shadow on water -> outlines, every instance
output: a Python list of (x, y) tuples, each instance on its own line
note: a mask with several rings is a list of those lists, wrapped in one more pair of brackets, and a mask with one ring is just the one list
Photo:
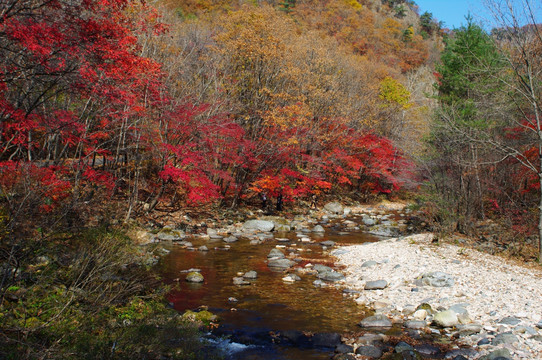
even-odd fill
[[(161, 271), (165, 282), (173, 286), (169, 299), (178, 311), (206, 306), (221, 319), (219, 332), (228, 335), (235, 343), (215, 341), (229, 353), (229, 359), (330, 359), (330, 350), (275, 345), (271, 335), (276, 332), (294, 330), (315, 333), (329, 332), (338, 333), (358, 331), (357, 323), (364, 317), (366, 309), (358, 305), (334, 286), (320, 288), (313, 285), (315, 275), (301, 274), (302, 281), (287, 283), (282, 280), (286, 273), (273, 271), (267, 267), (267, 253), (278, 244), (286, 245), (285, 252), (295, 251), (300, 267), (309, 262), (329, 264), (332, 260), (318, 242), (329, 240), (336, 242), (337, 246), (376, 241), (380, 239), (360, 232), (345, 233), (328, 229), (325, 236), (310, 235), (316, 242), (311, 244), (303, 243), (298, 240), (295, 233), (280, 234), (291, 241), (280, 243), (272, 238), (259, 245), (250, 245), (249, 240), (244, 238), (232, 244), (230, 250), (225, 250), (225, 243), (220, 240), (216, 241), (195, 238), (190, 240), (195, 247), (206, 245), (210, 251), (204, 252), (185, 249), (172, 245), (170, 254), (163, 258)], [(254, 269), (259, 276), (248, 285), (234, 285), (232, 279), (237, 275)], [(185, 281), (186, 269), (199, 268), (205, 280), (203, 284), (193, 284)]]

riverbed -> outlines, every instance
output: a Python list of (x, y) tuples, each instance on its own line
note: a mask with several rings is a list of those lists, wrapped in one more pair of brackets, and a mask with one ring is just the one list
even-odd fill
[[(315, 349), (309, 346), (292, 346), (272, 345), (270, 335), (287, 331), (299, 331), (311, 333), (348, 333), (360, 330), (357, 324), (369, 311), (366, 307), (358, 305), (340, 288), (329, 282), (324, 286), (315, 286), (316, 275), (298, 271), (319, 263), (330, 265), (329, 248), (321, 245), (322, 241), (332, 241), (339, 245), (358, 244), (378, 241), (383, 238), (367, 234), (360, 230), (344, 231), (330, 227), (325, 234), (308, 233), (312, 242), (302, 242), (295, 232), (283, 233), (257, 244), (251, 244), (249, 239), (240, 237), (238, 241), (228, 244), (219, 239), (214, 240), (203, 237), (195, 237), (190, 239), (193, 246), (189, 249), (173, 245), (169, 246), (170, 253), (164, 258), (161, 270), (165, 282), (173, 287), (169, 299), (175, 309), (181, 312), (206, 307), (220, 318), (220, 334), (228, 334), (244, 345), (230, 346), (231, 357), (258, 359), (329, 359), (334, 349)], [(277, 247), (285, 252), (294, 253), (298, 263), (297, 270), (283, 271), (274, 270), (267, 266), (267, 256), (270, 250)], [(256, 271), (258, 277), (246, 285), (235, 285), (231, 279), (249, 271)], [(187, 270), (198, 270), (204, 277), (204, 283), (190, 283), (185, 281)], [(283, 279), (287, 273), (298, 274), (300, 281), (286, 283)], [(208, 251), (193, 250), (203, 245), (207, 247)]]

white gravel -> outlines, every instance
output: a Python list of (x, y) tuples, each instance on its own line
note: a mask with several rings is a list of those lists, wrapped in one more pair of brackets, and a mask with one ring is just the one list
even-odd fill
[[(409, 313), (403, 310), (427, 302), (435, 309), (445, 309), (456, 304), (464, 304), (473, 322), (485, 326), (481, 334), (460, 338), (465, 344), (474, 345), (483, 337), (492, 338), (492, 334), (513, 331), (520, 340), (514, 344), (498, 345), (507, 347), (514, 359), (542, 359), (542, 330), (535, 326), (542, 320), (542, 270), (535, 266), (528, 267), (515, 264), (503, 258), (449, 244), (431, 244), (432, 234), (419, 234), (397, 239), (391, 239), (373, 243), (344, 247), (349, 252), (337, 256), (339, 265), (345, 265), (346, 287), (362, 291), (356, 302), (381, 307), (383, 302), (393, 305), (389, 312), (390, 316)], [(453, 276), (455, 283), (452, 287), (442, 287), (418, 286), (413, 282), (423, 274), (436, 271), (444, 272)], [(389, 284), (385, 290), (363, 291), (365, 283), (372, 280), (386, 280)], [(513, 326), (504, 325), (498, 323), (502, 318), (512, 316), (521, 320), (520, 324)], [(483, 354), (498, 348), (486, 345), (477, 349)], [(364, 261), (375, 260), (378, 265), (361, 268)], [(525, 333), (521, 327), (530, 327), (538, 333)], [(419, 291), (411, 291), (414, 287)]]

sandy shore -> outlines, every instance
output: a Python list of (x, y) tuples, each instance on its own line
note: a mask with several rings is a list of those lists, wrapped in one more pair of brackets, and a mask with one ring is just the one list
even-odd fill
[[(412, 319), (412, 308), (427, 302), (436, 310), (444, 310), (454, 305), (461, 304), (467, 311), (472, 323), (482, 325), (482, 329), (480, 333), (460, 337), (460, 342), (473, 346), (483, 355), (500, 348), (507, 348), (514, 359), (542, 359), (542, 331), (538, 326), (542, 319), (542, 269), (538, 267), (530, 267), (520, 266), (502, 258), (449, 244), (431, 244), (432, 234), (419, 234), (397, 239), (391, 239), (373, 243), (341, 248), (348, 252), (337, 256), (339, 264), (345, 266), (346, 287), (362, 291), (356, 302), (379, 308), (390, 317), (397, 321), (404, 321)], [(437, 271), (452, 275), (455, 284), (450, 287), (421, 286), (417, 281), (423, 274)], [(388, 286), (382, 290), (363, 290), (367, 281), (384, 280), (388, 282)], [(492, 341), (497, 334), (512, 332), (518, 340), (496, 345), (497, 341)], [(512, 316), (514, 324), (503, 324), (502, 319)], [(475, 345), (484, 337), (490, 341), (489, 345)], [(454, 326), (443, 330), (451, 336), (455, 330)], [(367, 261), (375, 261), (377, 265), (361, 267)], [(424, 320), (429, 324), (432, 319), (430, 315)]]

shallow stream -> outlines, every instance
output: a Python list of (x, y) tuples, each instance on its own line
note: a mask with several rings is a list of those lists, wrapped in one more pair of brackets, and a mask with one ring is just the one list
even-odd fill
[[(258, 245), (251, 245), (246, 237), (228, 245), (221, 240), (189, 239), (196, 248), (204, 244), (209, 248), (208, 252), (190, 250), (171, 245), (169, 254), (162, 259), (162, 274), (165, 282), (173, 286), (169, 299), (177, 311), (192, 310), (204, 305), (220, 317), (220, 327), (216, 333), (229, 335), (231, 341), (219, 342), (216, 346), (221, 346), (229, 353), (228, 359), (330, 359), (334, 349), (287, 346), (271, 342), (273, 333), (295, 330), (314, 333), (338, 333), (359, 331), (357, 324), (365, 315), (366, 309), (358, 305), (335, 286), (317, 287), (312, 283), (316, 280), (315, 275), (299, 274), (303, 280), (288, 284), (282, 280), (286, 273), (271, 270), (267, 265), (267, 253), (278, 245), (286, 245), (281, 249), (287, 253), (294, 249), (301, 267), (310, 262), (330, 265), (332, 259), (318, 242), (329, 240), (336, 242), (336, 246), (380, 240), (359, 230), (346, 233), (338, 228), (326, 228), (325, 235), (308, 234), (315, 243), (301, 243), (295, 233), (275, 234), (276, 237), (289, 238), (289, 242), (269, 239)], [(249, 285), (234, 285), (232, 278), (251, 270), (255, 270), (259, 276)], [(205, 281), (201, 284), (187, 283), (185, 271), (191, 268), (200, 269)]]

